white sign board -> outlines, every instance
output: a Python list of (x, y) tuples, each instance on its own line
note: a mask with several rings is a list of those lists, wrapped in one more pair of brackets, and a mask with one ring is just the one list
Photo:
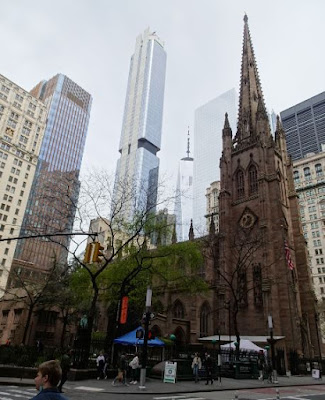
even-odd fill
[(167, 362), (169, 361), (165, 362), (164, 379), (164, 383), (175, 383), (176, 381), (177, 363), (178, 362)]
[(320, 377), (320, 373), (319, 369), (312, 369), (312, 377), (315, 379), (319, 379)]

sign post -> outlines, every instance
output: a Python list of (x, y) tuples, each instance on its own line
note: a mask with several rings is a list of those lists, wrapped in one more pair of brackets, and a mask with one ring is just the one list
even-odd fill
[(165, 363), (164, 378), (164, 383), (176, 383), (177, 369), (177, 362), (170, 362), (166, 361)]

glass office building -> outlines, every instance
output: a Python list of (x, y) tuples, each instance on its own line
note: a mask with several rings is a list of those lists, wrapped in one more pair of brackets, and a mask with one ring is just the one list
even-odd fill
[(318, 153), (322, 151), (322, 144), (325, 144), (325, 91), (296, 105), (285, 110), (280, 113), (282, 122), (286, 135), (287, 149), (293, 160), (301, 159), (302, 158), (309, 153)]
[[(72, 231), (75, 213), (75, 209), (79, 193), (79, 174), (83, 155), (89, 120), (92, 101), (91, 95), (63, 74), (59, 74), (48, 81), (42, 81), (31, 91), (32, 95), (44, 102), (48, 110), (48, 117), (37, 166), (24, 217), (21, 231), (21, 235), (27, 235), (61, 233), (67, 233)], [(55, 238), (57, 244), (44, 238), (21, 240), (17, 246), (14, 259), (31, 262), (47, 270), (54, 262), (66, 262), (67, 252), (64, 248), (69, 246), (69, 236)]]
[[(161, 141), (164, 95), (166, 63), (166, 54), (162, 42), (155, 33), (150, 32), (149, 27), (143, 34), (137, 37), (135, 51), (131, 58), (122, 129), (119, 147), (120, 157), (117, 163), (112, 208), (112, 213), (121, 203), (123, 208), (123, 217), (130, 220), (136, 211), (142, 211), (148, 208), (154, 210), (157, 198), (157, 191), (159, 167), (159, 159), (156, 155), (161, 146)], [(126, 195), (131, 192), (130, 198)]]
[(193, 220), (194, 232), (196, 236), (203, 236), (206, 232), (206, 191), (212, 182), (218, 181), (220, 176), (219, 165), (222, 149), (222, 130), (224, 125), (225, 115), (227, 111), (230, 124), (232, 129), (236, 131), (236, 118), (237, 106), (236, 108), (237, 97), (235, 89), (231, 89), (200, 107), (195, 112), (194, 141), (194, 161), (193, 184)]

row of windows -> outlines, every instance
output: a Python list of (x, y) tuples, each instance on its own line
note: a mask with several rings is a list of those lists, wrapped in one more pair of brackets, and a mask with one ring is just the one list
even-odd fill
[[(322, 166), (319, 162), (318, 164), (315, 164), (314, 169), (315, 167), (315, 171), (316, 177), (324, 176), (323, 175), (323, 171)], [(307, 181), (312, 179), (312, 175), (310, 167), (305, 167), (303, 170), (305, 180), (307, 180)], [(294, 181), (295, 183), (299, 183), (300, 181), (300, 175), (298, 170), (296, 170), (293, 172), (294, 176)]]

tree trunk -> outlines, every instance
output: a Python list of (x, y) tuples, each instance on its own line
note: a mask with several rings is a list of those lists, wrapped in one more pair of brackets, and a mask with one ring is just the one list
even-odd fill
[(68, 320), (68, 311), (64, 316), (64, 311), (63, 313), (63, 324), (61, 336), (60, 343), (60, 348), (63, 349), (64, 345), (65, 334), (66, 332), (66, 328)]
[(25, 325), (23, 336), (22, 343), (23, 344), (25, 345), (26, 343), (27, 336), (30, 326), (31, 319), (33, 311), (35, 305), (33, 303), (31, 304), (30, 305), (28, 311), (27, 319)]

